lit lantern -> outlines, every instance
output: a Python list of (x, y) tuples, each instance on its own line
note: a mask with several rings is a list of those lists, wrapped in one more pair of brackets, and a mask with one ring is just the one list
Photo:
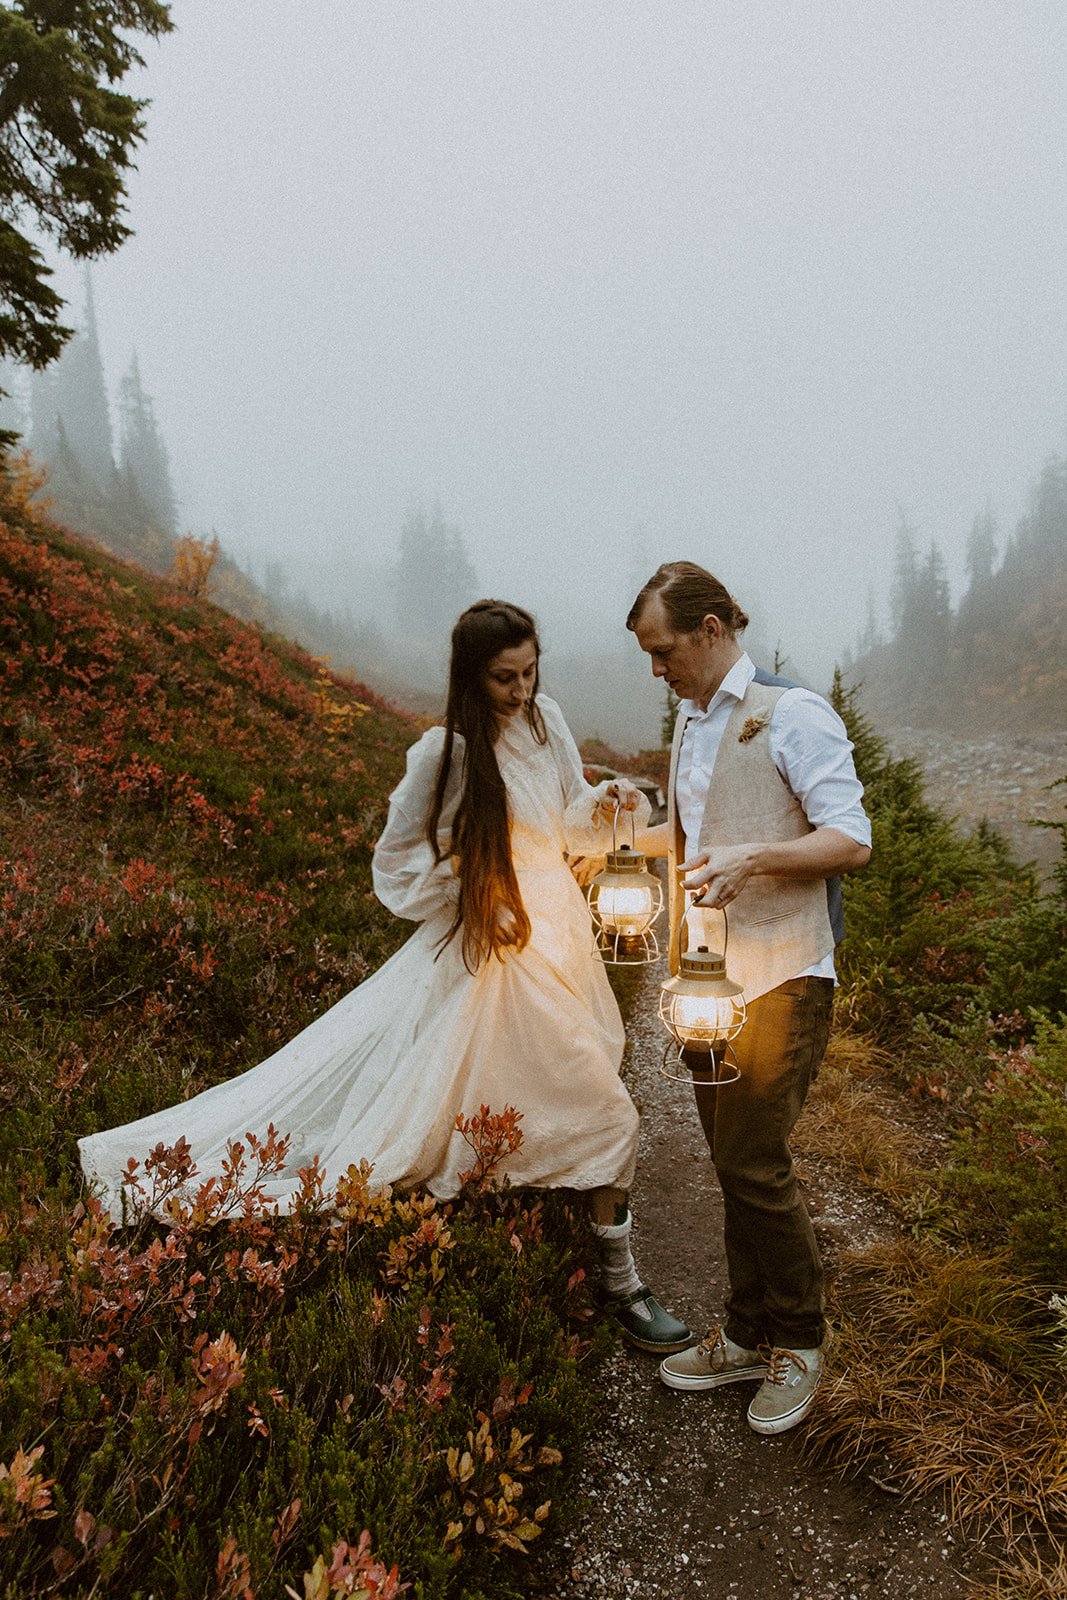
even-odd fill
[(741, 1075), (730, 1044), (745, 1023), (746, 1011), (742, 990), (727, 974), (725, 955), (702, 947), (681, 954), (678, 974), (666, 980), (661, 987), (659, 1014), (670, 1036), (664, 1055), (664, 1075), (696, 1086), (715, 1087), (736, 1081)]
[[(596, 952), (604, 963), (610, 965), (647, 965), (659, 960), (660, 950), (652, 927), (663, 906), (662, 884), (645, 868), (645, 856), (630, 846), (617, 847), (615, 833), (619, 810), (617, 804), (613, 821), (613, 849), (607, 857), (605, 869), (595, 876), (588, 888), (588, 906), (596, 933)], [(634, 825), (631, 814), (631, 836)]]

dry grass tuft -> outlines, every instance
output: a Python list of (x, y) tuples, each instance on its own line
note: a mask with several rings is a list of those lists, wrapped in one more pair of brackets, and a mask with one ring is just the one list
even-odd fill
[(1046, 1560), (1018, 1553), (1012, 1561), (1003, 1563), (1002, 1569), (992, 1586), (984, 1585), (971, 1591), (969, 1600), (1062, 1600), (1067, 1593), (1067, 1549), (1058, 1545)]
[[(1046, 1297), (1017, 1277), (1006, 1257), (985, 1257), (906, 1237), (842, 1259), (834, 1284), (835, 1339), (827, 1373), (804, 1443), (808, 1453), (841, 1471), (866, 1476), (885, 1491), (907, 1497), (936, 1493), (960, 1528), (975, 1541), (993, 1536), (1003, 1555), (995, 1583), (971, 1590), (971, 1600), (1064, 1600), (1067, 1595), (1067, 1381), (1053, 1354)], [(940, 1160), (937, 1142), (918, 1129), (892, 1090), (891, 1058), (857, 1033), (835, 1034), (795, 1135), (797, 1153), (838, 1162), (890, 1203), (903, 1222), (938, 1217), (941, 1207), (929, 1176)]]
[(952, 1254), (934, 1246), (899, 1240), (844, 1262), (836, 1283), (840, 1331), (807, 1441), (808, 1450), (842, 1470), (866, 1473), (902, 1495), (940, 1493), (953, 1519), (972, 1534), (996, 1533), (1010, 1549), (1018, 1540), (1062, 1539), (1067, 1528), (1067, 1399), (1062, 1382), (1037, 1389), (1037, 1375), (1049, 1369), (1037, 1332), (1041, 1303), (1035, 1292), (1006, 1280), (1003, 1261)]
[(890, 1059), (862, 1036), (846, 1032), (834, 1035), (791, 1142), (798, 1154), (835, 1160), (854, 1170), (862, 1182), (898, 1207), (921, 1185), (919, 1169), (924, 1151), (920, 1140), (893, 1115), (892, 1102), (876, 1081)]

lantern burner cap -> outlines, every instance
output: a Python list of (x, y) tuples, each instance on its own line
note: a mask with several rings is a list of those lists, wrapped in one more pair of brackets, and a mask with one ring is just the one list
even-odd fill
[(636, 851), (631, 847), (624, 845), (616, 851), (608, 853), (606, 860), (606, 868), (607, 872), (638, 873), (644, 872), (645, 867), (645, 858), (643, 854)]
[(710, 950), (706, 947), (702, 946), (683, 952), (680, 959), (680, 972), (685, 975), (708, 980), (719, 979), (726, 977), (726, 963), (724, 954)]

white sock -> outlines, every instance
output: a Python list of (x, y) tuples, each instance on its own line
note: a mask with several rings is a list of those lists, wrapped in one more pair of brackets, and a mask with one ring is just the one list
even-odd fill
[(590, 1222), (592, 1230), (600, 1242), (601, 1268), (601, 1280), (606, 1291), (613, 1296), (632, 1294), (641, 1287), (641, 1281), (637, 1273), (629, 1242), (632, 1223), (631, 1217), (628, 1212), (625, 1221), (619, 1224), (607, 1225)]

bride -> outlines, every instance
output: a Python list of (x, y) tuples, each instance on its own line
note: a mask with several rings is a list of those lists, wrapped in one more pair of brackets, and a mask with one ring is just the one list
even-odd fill
[(291, 1165), (267, 1180), (266, 1193), (284, 1206), (300, 1187), (296, 1171), (317, 1156), (329, 1190), (354, 1162), (370, 1160), (377, 1185), (424, 1186), (441, 1199), (453, 1196), (471, 1152), (455, 1126), (457, 1114), (514, 1106), (522, 1115), (522, 1143), (502, 1164), (511, 1184), (588, 1191), (591, 1227), (599, 1240), (606, 1300), (626, 1337), (643, 1348), (669, 1353), (692, 1342), (688, 1328), (664, 1310), (638, 1276), (630, 1250), (628, 1194), (634, 1171), (639, 1117), (619, 1077), (625, 1032), (606, 974), (593, 953), (589, 918), (565, 856), (603, 854), (603, 822), (617, 802), (643, 825), (648, 801), (623, 780), (588, 786), (576, 746), (556, 703), (539, 693), (539, 643), (534, 619), (516, 605), (483, 599), (461, 615), (453, 631), (445, 726), (430, 728), (408, 752), (406, 774), (395, 791), (373, 861), (374, 890), (388, 910), (419, 925), (407, 943), (381, 968), (266, 1061), (184, 1103), (79, 1141), (83, 1170), (121, 1215), (124, 1171), (158, 1144), (188, 1140), (201, 1179), (221, 1172), (230, 1142), (270, 1124), (289, 1136)]

